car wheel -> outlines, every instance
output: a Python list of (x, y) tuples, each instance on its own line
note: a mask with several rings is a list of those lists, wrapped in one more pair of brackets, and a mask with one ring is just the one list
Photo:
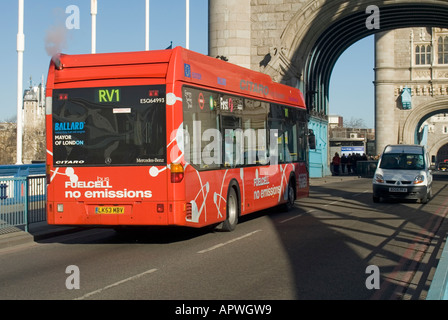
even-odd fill
[(428, 203), (431, 197), (431, 190), (428, 190), (425, 196), (421, 199), (421, 203), (424, 204)]

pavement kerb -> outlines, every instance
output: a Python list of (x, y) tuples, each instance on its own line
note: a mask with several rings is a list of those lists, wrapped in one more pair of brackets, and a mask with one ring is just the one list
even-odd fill
[(84, 228), (77, 227), (57, 226), (49, 225), (45, 222), (37, 222), (29, 225), (29, 230), (30, 231), (26, 232), (15, 227), (16, 231), (4, 234), (0, 234), (0, 249), (10, 248), (16, 246), (28, 244), (44, 240), (50, 238), (71, 233), (77, 232), (86, 229)]
[(342, 176), (328, 176), (317, 178), (310, 178), (309, 181), (310, 187), (323, 185), (326, 184), (330, 183), (334, 183), (351, 180), (367, 179), (371, 179), (358, 176), (346, 176), (340, 175)]

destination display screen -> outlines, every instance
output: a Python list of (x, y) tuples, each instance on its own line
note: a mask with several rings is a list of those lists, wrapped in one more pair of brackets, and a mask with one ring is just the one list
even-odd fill
[(65, 89), (53, 90), (53, 157), (55, 166), (106, 165), (166, 165), (166, 118), (165, 105), (166, 93), (165, 86), (159, 85), (155, 86), (141, 86)]

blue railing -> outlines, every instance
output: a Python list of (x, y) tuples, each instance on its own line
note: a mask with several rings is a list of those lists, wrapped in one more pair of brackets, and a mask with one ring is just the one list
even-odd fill
[(45, 164), (32, 164), (30, 165), (12, 165), (0, 166), (0, 234), (8, 233), (23, 230), (28, 231), (29, 224), (46, 220), (46, 214), (45, 210), (46, 204), (46, 189)]
[(427, 296), (427, 300), (448, 300), (448, 246), (445, 241), (445, 245), (440, 259), (438, 264), (429, 290)]
[(40, 175), (44, 175), (45, 173), (45, 165), (44, 163), (38, 163), (40, 164), (35, 164), (13, 165), (0, 165), (0, 177), (17, 177), (21, 176)]

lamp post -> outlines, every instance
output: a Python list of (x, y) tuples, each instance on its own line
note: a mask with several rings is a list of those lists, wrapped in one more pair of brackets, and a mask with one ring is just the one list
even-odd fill
[(189, 36), (190, 30), (189, 32), (189, 27), (190, 23), (189, 18), (190, 14), (189, 13), (190, 5), (190, 1), (188, 0), (186, 0), (186, 49), (189, 49), (189, 40), (190, 42)]
[(145, 28), (145, 50), (148, 51), (149, 49), (149, 42), (150, 20), (150, 0), (146, 0), (146, 8), (145, 13), (146, 11)]
[(23, 96), (23, 55), (25, 47), (25, 37), (23, 31), (24, 27), (24, 0), (18, 0), (18, 26), (17, 43), (18, 63), (17, 86), (17, 149), (16, 164), (22, 164), (22, 143), (23, 139), (22, 118)]
[(91, 7), (92, 25), (92, 31), (91, 48), (91, 52), (92, 54), (96, 53), (96, 24), (97, 6), (97, 0), (91, 0)]

